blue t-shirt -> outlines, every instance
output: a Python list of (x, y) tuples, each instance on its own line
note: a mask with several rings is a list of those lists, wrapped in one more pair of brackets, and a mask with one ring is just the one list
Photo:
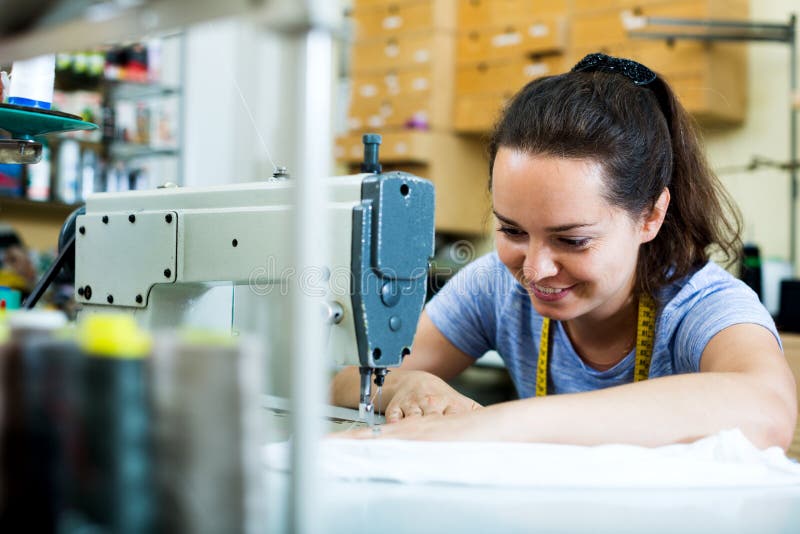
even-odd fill
[[(458, 272), (426, 306), (427, 313), (434, 324), (451, 343), (463, 352), (477, 358), (490, 350), (496, 350), (502, 358), (521, 398), (535, 396), (537, 364), (542, 318), (535, 310), (525, 289), (500, 261), (496, 253), (490, 253), (478, 259)], [(736, 324), (752, 323), (764, 326), (780, 341), (772, 318), (749, 287), (712, 261), (685, 278), (662, 289), (656, 297), (658, 308), (650, 378), (699, 371), (702, 352), (712, 337), (725, 328)], [(594, 390), (632, 382), (635, 364), (635, 349), (611, 369), (599, 371), (586, 365), (575, 351), (561, 323), (554, 322), (549, 374), (548, 393), (570, 393)]]

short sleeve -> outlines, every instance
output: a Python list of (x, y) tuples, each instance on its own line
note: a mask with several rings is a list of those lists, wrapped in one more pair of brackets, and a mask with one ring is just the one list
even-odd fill
[(503, 278), (509, 276), (506, 269), (493, 253), (480, 258), (463, 268), (430, 300), (425, 309), (432, 322), (453, 345), (464, 353), (476, 358), (482, 356), (486, 351), (494, 349), (496, 333), (496, 310), (497, 286)]
[(741, 281), (732, 277), (727, 280), (720, 280), (693, 295), (691, 301), (686, 303), (685, 310), (675, 334), (673, 352), (676, 372), (699, 372), (701, 356), (710, 340), (724, 329), (737, 324), (756, 324), (767, 328), (776, 338), (780, 345), (780, 339), (772, 317), (752, 290)]

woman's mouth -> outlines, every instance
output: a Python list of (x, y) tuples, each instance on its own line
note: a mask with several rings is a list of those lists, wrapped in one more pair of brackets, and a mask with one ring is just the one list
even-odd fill
[(543, 301), (551, 302), (560, 300), (565, 297), (570, 291), (571, 287), (561, 288), (550, 287), (538, 284), (529, 284), (531, 291), (536, 298)]

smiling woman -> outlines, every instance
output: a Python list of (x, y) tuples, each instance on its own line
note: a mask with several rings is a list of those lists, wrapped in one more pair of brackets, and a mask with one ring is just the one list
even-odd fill
[[(640, 63), (592, 53), (566, 74), (533, 80), (514, 97), (497, 126), (490, 144), (490, 184), (497, 227), (496, 250), (465, 268), (429, 303), (421, 317), (411, 356), (384, 383), (387, 425), (379, 435), (356, 431), (350, 437), (458, 440), (504, 440), (591, 444), (623, 442), (652, 446), (693, 440), (738, 426), (757, 446), (789, 446), (796, 417), (796, 392), (772, 319), (753, 292), (709, 258), (711, 248), (734, 262), (740, 247), (738, 213), (707, 164), (691, 120), (665, 81)], [(488, 350), (496, 350), (505, 361), (521, 400), (483, 408), (445, 384)], [(354, 406), (358, 370), (346, 369), (334, 378), (333, 395), (335, 403)]]

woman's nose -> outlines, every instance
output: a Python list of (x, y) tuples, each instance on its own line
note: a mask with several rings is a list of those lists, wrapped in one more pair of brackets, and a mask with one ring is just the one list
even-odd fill
[(539, 246), (529, 247), (523, 266), (523, 272), (526, 279), (532, 281), (541, 280), (555, 275), (558, 271), (558, 266), (550, 250), (546, 247)]

